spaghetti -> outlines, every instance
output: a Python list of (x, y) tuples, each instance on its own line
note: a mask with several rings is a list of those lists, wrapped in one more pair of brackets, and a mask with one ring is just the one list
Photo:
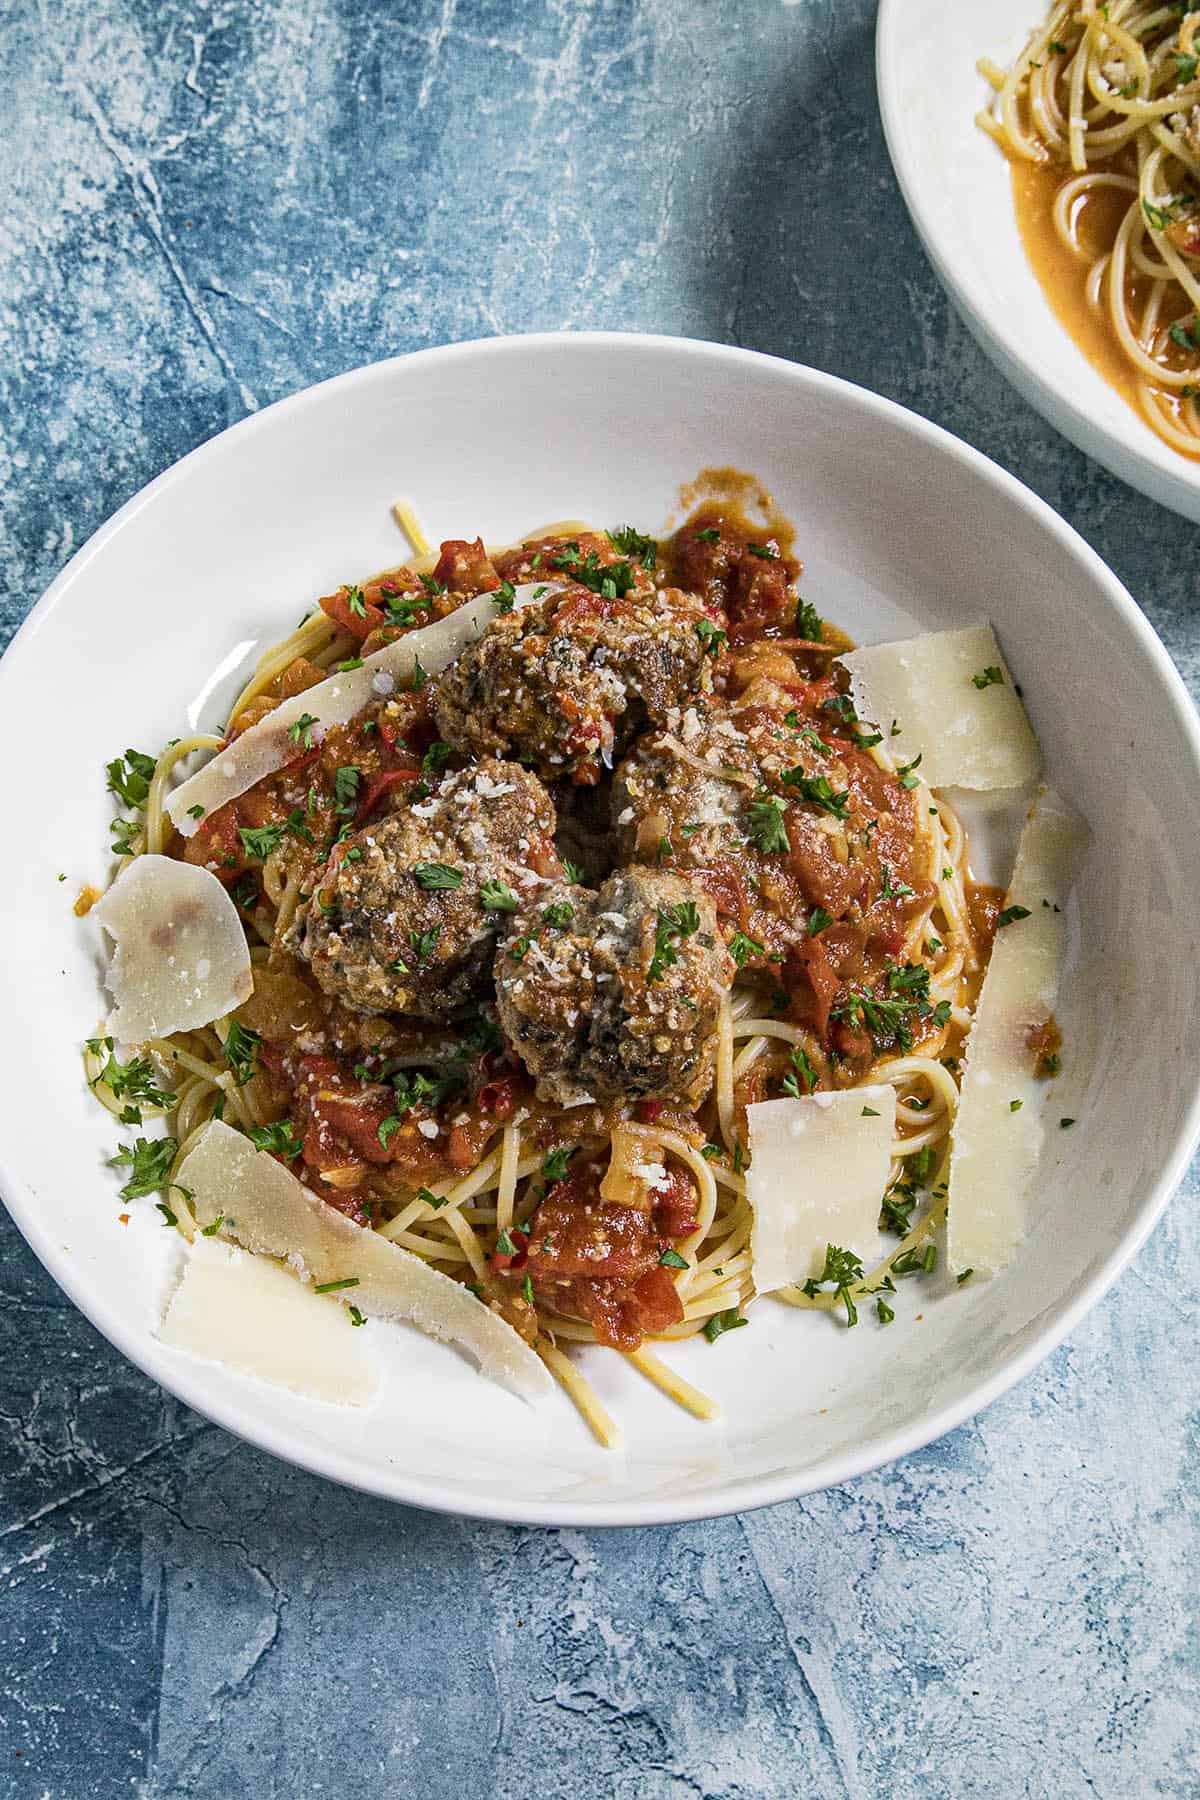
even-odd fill
[[(747, 1104), (775, 1094), (887, 1081), (898, 1095), (885, 1219), (900, 1243), (880, 1267), (847, 1283), (782, 1290), (786, 1303), (822, 1310), (893, 1284), (945, 1217), (945, 1164), (958, 1093), (956, 1050), (965, 1035), (995, 922), (994, 896), (970, 885), (967, 839), (954, 810), (857, 718), (829, 654), (847, 642), (794, 597), (798, 564), (732, 507), (701, 507), (668, 544), (566, 521), (502, 550), (452, 541), (430, 553), (408, 508), (396, 511), (420, 551), (404, 568), (339, 591), (262, 658), (232, 707), (226, 734), (183, 737), (153, 762), (132, 818), (115, 822), (121, 864), (144, 852), (202, 860), (228, 885), (245, 925), (257, 991), (235, 1016), (140, 1047), (167, 1085), (141, 1077), (136, 1116), (165, 1119), (175, 1160), (161, 1175), (173, 1221), (189, 1241), (198, 1227), (171, 1174), (214, 1115), (246, 1132), (337, 1208), (475, 1290), (530, 1340), (603, 1444), (616, 1443), (617, 1430), (568, 1348), (608, 1342), (658, 1389), (701, 1420), (719, 1410), (649, 1347), (741, 1325), (755, 1292), (745, 1171)], [(667, 610), (677, 582), (709, 609), (695, 614), (705, 662), (695, 700), (629, 744), (616, 782), (636, 798), (638, 758), (667, 757), (679, 777), (663, 799), (621, 811), (611, 832), (576, 803), (609, 778), (601, 766), (555, 789), (561, 838), (598, 870), (623, 854), (648, 872), (668, 860), (698, 905), (659, 911), (658, 956), (675, 965), (703, 905), (721, 922), (713, 954), (737, 969), (717, 1007), (708, 1084), (697, 1102), (616, 1095), (548, 1102), (497, 1030), (485, 976), (474, 1006), (437, 1021), (356, 1012), (319, 989), (295, 951), (302, 922), (373, 823), (441, 805), (439, 779), (468, 753), (436, 739), (426, 690), (388, 698), (314, 748), (299, 741), (296, 763), (212, 815), (186, 844), (174, 831), (163, 800), (190, 757), (212, 753), (284, 699), (425, 617), (537, 573), (540, 565), (578, 578), (575, 604), (598, 596), (605, 630), (620, 619), (620, 589)], [(713, 781), (728, 784), (754, 823), (732, 866), (717, 827), (675, 816)], [(103, 1039), (85, 1051), (86, 1076), (103, 1105), (128, 1124), (130, 1077)], [(625, 1237), (586, 1274), (595, 1218), (620, 1216)], [(726, 735), (727, 766), (700, 752), (704, 720)], [(548, 846), (539, 881), (582, 878)], [(780, 739), (816, 760), (784, 769), (770, 747)], [(515, 908), (518, 897), (498, 882), (495, 905)], [(842, 792), (823, 771), (846, 770)]]
[[(983, 59), (978, 67), (994, 88), (994, 104), (977, 119), (1014, 162), (1014, 187), (1028, 242), (1034, 245), (1049, 210), (1055, 237), (1082, 276), (1087, 311), (1079, 340), (1116, 385), (1126, 389), (1161, 439), (1186, 455), (1200, 455), (1200, 58), (1195, 39), (1200, 13), (1147, 0), (1062, 0), (1034, 32), (1009, 70)], [(1051, 260), (1035, 254), (1034, 264), (1060, 317), (1073, 326), (1070, 272), (1051, 273)]]

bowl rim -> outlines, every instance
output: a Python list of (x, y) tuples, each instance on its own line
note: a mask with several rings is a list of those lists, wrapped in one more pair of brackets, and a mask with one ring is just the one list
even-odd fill
[[(1078, 403), (1070, 386), (1047, 375), (1026, 354), (1020, 332), (1009, 324), (1004, 310), (987, 305), (987, 284), (982, 275), (972, 280), (972, 269), (953, 254), (936, 210), (928, 206), (905, 151), (896, 47), (903, 37), (902, 20), (907, 0), (880, 0), (875, 35), (875, 72), (880, 115), (890, 162), (912, 223), (926, 255), (945, 290), (975, 340), (1026, 401), (1075, 446), (1121, 480), (1171, 510), (1200, 521), (1200, 459), (1191, 462), (1160, 441), (1131, 408), (1128, 416), (1142, 425), (1147, 438), (1132, 441)], [(1054, 318), (1064, 344), (1076, 345), (1063, 324)]]
[[(338, 1451), (316, 1443), (292, 1441), (291, 1432), (265, 1419), (248, 1426), (237, 1409), (205, 1394), (204, 1367), (172, 1369), (131, 1316), (85, 1292), (87, 1283), (56, 1247), (49, 1215), (8, 1159), (7, 1145), (0, 1139), (0, 1198), (34, 1254), (87, 1320), (139, 1369), (206, 1419), (281, 1460), (354, 1490), (452, 1516), (526, 1525), (615, 1527), (678, 1523), (739, 1513), (837, 1486), (927, 1446), (981, 1411), (1019, 1382), (1062, 1342), (1137, 1255), (1179, 1183), (1200, 1140), (1200, 1074), (1197, 1070), (1191, 1101), (1172, 1151), (1137, 1205), (1125, 1234), (1075, 1294), (1040, 1325), (1026, 1345), (955, 1401), (888, 1433), (873, 1446), (843, 1453), (813, 1470), (778, 1473), (689, 1498), (610, 1499), (589, 1503), (543, 1499), (517, 1503), (488, 1494), (485, 1478), (475, 1475), (476, 1493), (447, 1493), (443, 1481), (396, 1468), (370, 1480)], [(1200, 719), (1174, 663), (1135, 602), (1095, 550), (1039, 496), (981, 452), (900, 404), (831, 374), (760, 352), (700, 340), (652, 333), (598, 332), (535, 333), (467, 340), (380, 359), (311, 385), (226, 428), (175, 462), (136, 493), (77, 550), (24, 619), (0, 661), (0, 705), (23, 674), (43, 624), (97, 554), (136, 519), (143, 507), (182, 479), (185, 470), (220, 458), (229, 437), (250, 438), (278, 420), (299, 414), (322, 393), (385, 381), (413, 362), (448, 364), (517, 356), (665, 354), (746, 367), (767, 365), (778, 379), (864, 408), (948, 456), (1023, 509), (1093, 579), (1162, 682), (1168, 716), (1200, 784)]]

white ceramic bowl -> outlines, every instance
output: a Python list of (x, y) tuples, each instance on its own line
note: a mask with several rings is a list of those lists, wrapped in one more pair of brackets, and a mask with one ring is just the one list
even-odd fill
[(1014, 209), (1009, 166), (998, 146), (974, 123), (991, 90), (974, 65), (985, 54), (1006, 67), (1046, 10), (1042, 0), (962, 0), (950, 7), (941, 0), (880, 0), (876, 38), (876, 71), (881, 112), (890, 155), (910, 213), (931, 262), (974, 338), (1026, 400), (1071, 441), (1133, 487), (1192, 520), (1200, 520), (1200, 464), (1175, 453), (1094, 368), (1056, 317), (1023, 251)]
[[(1014, 479), (922, 419), (824, 374), (738, 350), (651, 337), (584, 335), (495, 340), (419, 354), (355, 372), (278, 404), (196, 451), (134, 498), (74, 559), (32, 613), (0, 667), (0, 766), (7, 768), (3, 960), (9, 1028), (0, 1038), (1, 1184), (10, 1210), (41, 1260), (97, 1327), (154, 1378), (211, 1418), (276, 1454), (350, 1485), (431, 1507), (530, 1522), (646, 1523), (743, 1509), (847, 1479), (952, 1428), (1033, 1367), (1107, 1287), (1150, 1230), (1196, 1138), (1200, 1014), (1200, 733), (1180, 681), (1142, 615), (1088, 546)], [(625, 1457), (599, 1451), (564, 1398), (535, 1413), (479, 1378), (458, 1355), (396, 1327), (371, 1326), (388, 1371), (381, 1403), (368, 1415), (307, 1401), (161, 1347), (151, 1331), (173, 1235), (144, 1201), (127, 1229), (117, 1224), (111, 1121), (83, 1089), (78, 1048), (101, 1012), (94, 924), (70, 913), (78, 882), (106, 875), (104, 761), (129, 745), (149, 749), (220, 709), (252, 649), (291, 627), (317, 594), (402, 554), (388, 508), (400, 496), (415, 501), (431, 533), (507, 538), (556, 516), (661, 526), (682, 483), (707, 464), (736, 464), (760, 474), (797, 524), (808, 598), (865, 640), (992, 617), (1024, 691), (1054, 781), (1086, 813), (1095, 834), (1075, 923), (1058, 1109), (1080, 1123), (1051, 1136), (1031, 1242), (1006, 1275), (980, 1287), (908, 1286), (894, 1326), (853, 1331), (761, 1301), (744, 1332), (667, 1352), (727, 1408), (723, 1426), (705, 1426), (676, 1411), (611, 1353), (589, 1352), (589, 1373), (627, 1431)]]

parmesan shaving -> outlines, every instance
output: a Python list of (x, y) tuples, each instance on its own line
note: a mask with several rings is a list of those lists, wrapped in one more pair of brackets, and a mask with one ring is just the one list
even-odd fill
[(910, 764), (920, 755), (920, 772), (932, 788), (956, 786), (979, 791), (1023, 786), (1039, 776), (1042, 760), (1039, 746), (989, 623), (974, 627), (858, 649), (840, 659), (850, 674), (855, 702), (861, 716), (876, 723), (894, 760)]
[(948, 1250), (952, 1270), (989, 1276), (1004, 1267), (1025, 1235), (1029, 1195), (1044, 1140), (1041, 1113), (1048, 1085), (1038, 1079), (1030, 1034), (1047, 1021), (1056, 1004), (1066, 939), (1065, 903), (1089, 837), (1086, 825), (1056, 794), (1045, 791), (1024, 826), (1005, 906), (1027, 911), (998, 930), (967, 1045), (965, 1071), (953, 1134), (949, 1181)]
[(895, 1123), (895, 1089), (888, 1084), (755, 1103), (747, 1107), (751, 1160), (746, 1177), (747, 1193), (754, 1215), (751, 1242), (755, 1288), (760, 1294), (820, 1276), (829, 1243), (861, 1253), (877, 1239), (881, 1202), (888, 1180)]
[[(359, 667), (335, 674), (282, 703), (236, 739), (166, 797), (165, 811), (184, 838), (194, 835), (202, 819), (302, 755), (309, 744), (319, 744), (330, 727), (346, 723), (384, 693), (411, 684), (418, 661), (428, 675), (441, 673), (481, 636), (498, 613), (493, 595), (487, 593), (467, 602), (442, 619), (407, 634), (364, 659)], [(522, 584), (514, 590), (513, 607), (521, 607), (550, 589), (547, 583)]]
[(191, 1355), (215, 1361), (310, 1398), (348, 1406), (365, 1406), (376, 1393), (379, 1377), (363, 1331), (352, 1328), (347, 1312), (331, 1298), (311, 1293), (285, 1268), (219, 1241), (197, 1237), (158, 1334), (162, 1343)]
[(217, 878), (205, 868), (152, 854), (135, 857), (92, 911), (116, 945), (105, 979), (115, 1003), (106, 1028), (121, 1043), (135, 1043), (201, 1027), (221, 1018), (249, 998), (254, 984), (246, 938), (236, 907)]
[(222, 1122), (213, 1119), (198, 1135), (179, 1166), (177, 1181), (192, 1192), (192, 1209), (201, 1226), (221, 1217), (220, 1232), (257, 1255), (286, 1259), (296, 1272), (317, 1286), (349, 1281), (335, 1296), (344, 1303), (357, 1305), (368, 1317), (406, 1321), (434, 1338), (460, 1346), (479, 1364), (480, 1370), (529, 1402), (544, 1397), (554, 1386), (540, 1359), (505, 1321), (461, 1285), (372, 1230), (362, 1228), (328, 1206), (268, 1154), (256, 1150), (248, 1139)]

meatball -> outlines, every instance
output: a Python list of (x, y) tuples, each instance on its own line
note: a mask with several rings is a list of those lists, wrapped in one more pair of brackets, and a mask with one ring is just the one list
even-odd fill
[(839, 920), (855, 925), (855, 943), (874, 937), (892, 949), (903, 941), (905, 922), (929, 902), (932, 844), (923, 810), (902, 779), (879, 766), (856, 741), (859, 731), (876, 742), (828, 681), (790, 692), (770, 681), (756, 678), (735, 708), (720, 703), (690, 708), (671, 719), (671, 728), (644, 736), (614, 774), (611, 800), (618, 858), (678, 869), (711, 895), (738, 965), (769, 969), (795, 957), (807, 968), (839, 934), (823, 935)]
[(518, 765), (490, 759), (446, 777), (428, 799), (367, 826), (336, 847), (310, 901), (292, 926), (287, 944), (308, 961), (324, 990), (360, 1013), (396, 1012), (441, 1020), (472, 999), (486, 980), (504, 906), (510, 909), (561, 871), (552, 843), (555, 821), (553, 804), (536, 778)]
[(634, 867), (613, 873), (596, 893), (564, 882), (545, 890), (510, 918), (495, 961), (499, 1016), (506, 1036), (536, 1079), (540, 1097), (568, 1106), (584, 1098), (680, 1100), (695, 1106), (712, 1082), (719, 1004), (733, 979), (734, 965), (719, 934), (713, 901), (676, 875)]
[(712, 657), (707, 653), (716, 641), (716, 628), (699, 601), (675, 589), (606, 595), (572, 583), (490, 622), (482, 637), (439, 677), (434, 702), (439, 731), (456, 749), (475, 755), (514, 755), (531, 764), (544, 779), (593, 785), (613, 756), (649, 720), (658, 721), (688, 694), (711, 688)]

